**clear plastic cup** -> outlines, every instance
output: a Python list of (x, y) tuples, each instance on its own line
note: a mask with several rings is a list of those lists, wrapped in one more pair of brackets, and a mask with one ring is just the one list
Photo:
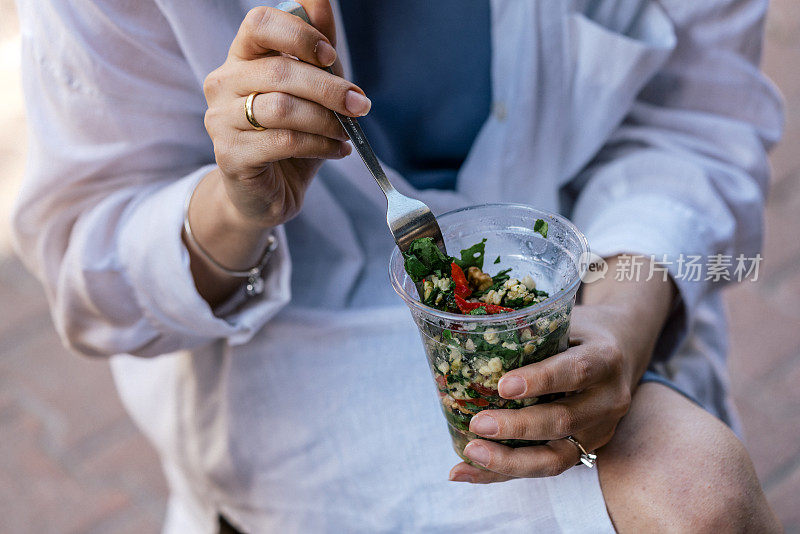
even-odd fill
[[(500, 270), (511, 268), (510, 276), (520, 279), (529, 274), (536, 283), (536, 288), (548, 292), (549, 298), (538, 304), (512, 312), (492, 315), (462, 315), (440, 311), (421, 304), (414, 283), (405, 272), (403, 255), (396, 248), (390, 259), (390, 276), (393, 287), (409, 307), (420, 333), (456, 453), (468, 463), (462, 452), (469, 441), (479, 437), (468, 430), (471, 417), (485, 409), (518, 408), (552, 400), (559, 395), (550, 395), (519, 401), (501, 399), (497, 392), (497, 384), (504, 372), (539, 361), (565, 350), (568, 345), (570, 317), (585, 265), (588, 249), (586, 238), (571, 222), (559, 215), (518, 204), (488, 204), (455, 210), (437, 217), (449, 254), (454, 255), (487, 237), (483, 270), (494, 276)], [(549, 227), (546, 239), (532, 229), (537, 218), (545, 220)], [(497, 440), (512, 447), (536, 445), (544, 442), (523, 440)], [(493, 263), (499, 255), (500, 263)]]

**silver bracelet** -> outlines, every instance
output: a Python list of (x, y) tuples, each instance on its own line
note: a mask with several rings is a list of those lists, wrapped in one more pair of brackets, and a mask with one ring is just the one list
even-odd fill
[(247, 296), (252, 297), (262, 294), (264, 290), (264, 282), (262, 276), (263, 271), (267, 264), (273, 252), (277, 247), (277, 240), (272, 232), (268, 237), (266, 249), (258, 264), (246, 270), (235, 270), (227, 268), (215, 260), (199, 243), (196, 239), (191, 229), (189, 221), (189, 207), (193, 192), (187, 196), (184, 208), (184, 216), (183, 227), (187, 238), (195, 248), (210, 264), (221, 272), (232, 277), (247, 278), (247, 283), (245, 287), (245, 292)]

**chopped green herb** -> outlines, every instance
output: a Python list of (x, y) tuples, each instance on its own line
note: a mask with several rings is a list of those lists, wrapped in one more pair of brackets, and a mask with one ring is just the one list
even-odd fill
[[(404, 265), (409, 277), (416, 283), (422, 282), (422, 303), (433, 308), (444, 311), (474, 315), (484, 315), (497, 313), (501, 311), (497, 306), (511, 310), (519, 309), (536, 304), (548, 296), (546, 292), (534, 289), (530, 291), (517, 281), (506, 287), (506, 283), (511, 279), (510, 273), (511, 269), (500, 270), (494, 277), (483, 272), (486, 239), (460, 252), (460, 259), (450, 257), (442, 253), (431, 238), (422, 238), (414, 241), (404, 255)], [(468, 286), (462, 294), (456, 295), (457, 282), (452, 273), (452, 262), (464, 270), (477, 269), (478, 273), (471, 273), (466, 281)], [(535, 226), (546, 234), (548, 224), (538, 219)], [(491, 291), (495, 292), (491, 300), (483, 298)], [(486, 278), (490, 278), (491, 286), (486, 287)], [(500, 263), (500, 255), (494, 263)], [(453, 337), (444, 337), (447, 341)], [(482, 291), (478, 287), (485, 287)]]
[(502, 341), (517, 344), (520, 342), (519, 335), (518, 331), (514, 330), (510, 330), (500, 334), (501, 339)]
[(547, 238), (548, 230), (548, 223), (541, 219), (537, 219), (534, 224), (533, 230), (541, 235), (545, 238)]
[(501, 260), (499, 255), (494, 261), (493, 263), (496, 264), (500, 263)]
[(457, 383), (462, 384), (466, 382), (468, 382), (469, 381), (462, 376), (463, 375), (457, 374), (448, 374), (446, 379), (446, 383), (450, 385), (456, 384)]
[(465, 271), (471, 266), (475, 266), (482, 269), (484, 261), (485, 247), (486, 239), (483, 239), (481, 242), (461, 251), (461, 259), (454, 259), (455, 263)]
[(404, 254), (405, 260), (404, 264), (405, 270), (414, 282), (419, 282), (430, 273), (429, 269), (415, 256), (407, 254)]
[(521, 308), (525, 306), (523, 297), (521, 297), (514, 299), (506, 299), (502, 302), (504, 306), (510, 308), (517, 309)]
[(427, 276), (433, 274), (440, 276), (444, 273), (450, 273), (450, 259), (441, 252), (434, 242), (432, 238), (422, 238), (414, 241), (404, 255), (406, 271), (414, 282), (418, 282)]
[(511, 268), (499, 271), (492, 279), (493, 281), (493, 285), (498, 285), (503, 283), (511, 277), (508, 273), (512, 270), (510, 269)]

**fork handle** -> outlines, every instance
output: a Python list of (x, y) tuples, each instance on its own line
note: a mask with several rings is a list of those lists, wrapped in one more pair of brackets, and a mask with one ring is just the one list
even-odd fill
[(363, 131), (356, 119), (334, 112), (339, 121), (350, 138), (357, 152), (387, 198), (397, 191), (389, 181)]
[[(357, 152), (387, 198), (397, 191), (389, 181), (363, 131), (356, 119), (334, 111), (335, 115), (352, 142)], [(293, 1), (287, 1), (279, 4), (276, 8), (302, 18), (307, 24), (312, 24), (307, 13), (301, 4)], [(326, 67), (322, 70), (334, 74), (331, 67)]]

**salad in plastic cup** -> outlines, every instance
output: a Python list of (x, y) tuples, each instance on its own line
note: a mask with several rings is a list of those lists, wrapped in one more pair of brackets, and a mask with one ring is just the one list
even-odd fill
[[(497, 392), (498, 382), (505, 372), (539, 361), (565, 350), (568, 346), (570, 316), (582, 275), (581, 259), (586, 257), (588, 247), (585, 237), (571, 222), (559, 215), (516, 204), (489, 204), (451, 211), (437, 218), (450, 256), (441, 253), (430, 240), (417, 240), (405, 255), (395, 248), (390, 260), (390, 276), (394, 289), (408, 305), (419, 330), (456, 453), (468, 463), (463, 451), (468, 442), (479, 437), (468, 430), (471, 418), (481, 410), (519, 408), (553, 400), (558, 394), (519, 400), (502, 399)], [(537, 445), (545, 442), (523, 440), (495, 440), (511, 447)]]

